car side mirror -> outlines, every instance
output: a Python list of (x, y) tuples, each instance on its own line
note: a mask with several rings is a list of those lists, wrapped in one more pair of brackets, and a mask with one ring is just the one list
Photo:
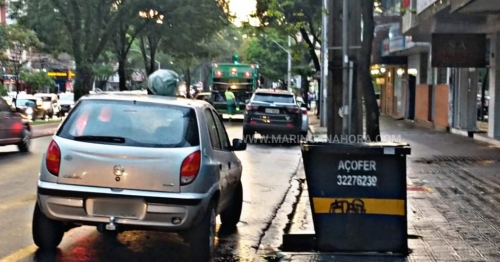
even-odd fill
[(247, 104), (251, 101), (248, 99), (247, 99), (245, 100), (245, 104)]
[(247, 146), (247, 144), (243, 141), (245, 140), (234, 138), (232, 144), (232, 148), (231, 146), (232, 151), (245, 151)]

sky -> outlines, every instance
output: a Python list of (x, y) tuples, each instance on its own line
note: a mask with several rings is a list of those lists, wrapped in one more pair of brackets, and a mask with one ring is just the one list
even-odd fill
[(237, 18), (235, 22), (236, 25), (240, 25), (241, 21), (247, 21), (249, 16), (254, 12), (256, 7), (256, 3), (255, 0), (230, 0), (229, 7), (231, 12), (236, 14)]

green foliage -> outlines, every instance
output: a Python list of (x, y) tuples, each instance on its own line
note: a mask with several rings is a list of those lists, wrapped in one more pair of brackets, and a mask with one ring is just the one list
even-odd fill
[(0, 81), (0, 96), (7, 96), (8, 94), (8, 90)]
[(22, 72), (20, 75), (20, 80), (27, 84), (29, 86), (33, 89), (37, 90), (41, 90), (46, 87), (50, 87), (51, 91), (53, 91), (55, 87), (55, 80), (48, 76), (46, 72), (40, 71), (38, 72), (32, 73), (26, 72)]
[(107, 64), (99, 64), (93, 67), (93, 73), (96, 79), (100, 81), (109, 79), (110, 77), (114, 75), (116, 71), (115, 70), (111, 65)]
[(63, 52), (72, 54), (70, 39), (70, 35), (66, 33), (65, 27), (61, 23), (61, 17), (50, 0), (20, 0), (16, 1), (10, 1), (10, 7), (11, 11), (10, 18), (13, 18), (17, 20), (17, 24), (23, 27), (34, 31), (39, 39), (43, 44), (41, 51), (56, 56), (60, 53)]
[[(5, 51), (5, 50), (9, 49), (14, 50), (21, 50), (29, 48), (40, 49), (43, 45), (37, 37), (36, 34), (33, 30), (27, 29), (17, 24), (12, 25), (0, 25), (0, 51)], [(2, 52), (2, 55), (0, 55), (0, 60), (7, 62), (10, 58), (5, 56), (4, 52)]]
[(282, 79), (287, 73), (287, 64), (288, 54), (279, 46), (275, 42), (279, 44), (284, 47), (288, 44), (282, 40), (274, 40), (270, 38), (264, 37), (259, 38), (253, 38), (249, 39), (247, 47), (244, 51), (246, 63), (258, 63), (260, 67), (261, 74), (268, 78), (275, 80)]

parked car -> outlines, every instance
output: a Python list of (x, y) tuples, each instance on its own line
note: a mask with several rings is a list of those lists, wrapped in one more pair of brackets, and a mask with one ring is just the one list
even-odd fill
[(220, 215), (223, 226), (235, 227), (239, 220), (242, 208), (243, 187), (241, 182), (242, 166), (234, 151), (246, 150), (246, 143), (238, 138), (230, 142), (222, 121), (211, 105), (206, 102), (159, 96), (104, 94), (83, 96), (64, 120), (50, 143), (41, 167), (38, 184), (38, 194), (32, 222), (33, 242), (43, 250), (55, 250), (60, 243), (66, 230), (77, 225), (95, 225), (100, 233), (115, 233), (130, 230), (148, 229), (177, 232), (190, 243), (191, 251), (194, 261), (208, 261), (215, 244), (216, 215)]
[(63, 116), (67, 113), (73, 108), (75, 103), (74, 100), (74, 94), (72, 93), (63, 93), (59, 94), (59, 102), (61, 109), (61, 115)]
[(250, 99), (247, 103), (244, 115), (243, 130), (244, 138), (253, 137), (256, 132), (265, 136), (269, 135), (288, 136), (292, 135), (298, 137), (303, 133), (302, 127), (303, 121), (302, 115), (305, 114), (297, 104), (293, 93), (285, 90), (271, 89), (257, 89)]
[(41, 98), (38, 98), (32, 95), (19, 95), (16, 100), (16, 107), (18, 111), (23, 113), (27, 116), (29, 120), (34, 121), (38, 120), (39, 119), (46, 119), (47, 115), (47, 113), (44, 107), (43, 106), (43, 102)]
[(17, 145), (18, 149), (22, 152), (28, 152), (30, 148), (31, 142), (31, 127), (29, 122), (26, 116), (21, 113), (16, 111), (16, 109), (12, 107), (0, 96), (0, 146), (13, 145)]
[(309, 121), (308, 117), (309, 117), (308, 113), (310, 109), (305, 102), (301, 97), (296, 97), (297, 103), (301, 109), (302, 113), (302, 123), (301, 132), (302, 136), (307, 136), (307, 135), (309, 128)]
[(34, 95), (34, 96), (38, 98), (41, 98), (43, 102), (42, 105), (46, 112), (49, 119), (51, 119), (55, 116), (60, 117), (61, 107), (58, 101), (58, 97), (56, 94), (50, 93), (38, 93)]
[(209, 101), (212, 94), (210, 93), (212, 92), (201, 92), (197, 94), (196, 93), (195, 100), (203, 100), (208, 102)]

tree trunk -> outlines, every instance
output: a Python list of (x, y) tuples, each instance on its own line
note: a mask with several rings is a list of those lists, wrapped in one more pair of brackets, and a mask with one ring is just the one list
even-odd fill
[(189, 98), (191, 98), (191, 74), (189, 66), (185, 71), (185, 75), (186, 85), (187, 95), (185, 95)]
[(127, 86), (126, 85), (127, 78), (126, 69), (126, 58), (119, 62), (118, 68), (119, 84), (119, 90), (122, 91), (128, 90)]
[(93, 75), (92, 68), (87, 64), (80, 65), (77, 62), (76, 67), (76, 75), (74, 89), (74, 100), (76, 101), (81, 97), (88, 94), (92, 86), (93, 82)]
[(304, 28), (300, 28), (300, 32), (303, 39), (306, 43), (308, 45), (309, 53), (310, 56), (314, 66), (317, 72), (318, 72), (321, 70), (321, 66), (320, 62), (316, 53), (316, 48), (315, 44), (311, 41), (308, 33)]
[(362, 14), (364, 27), (363, 34), (363, 40), (361, 52), (360, 71), (363, 88), (363, 93), (366, 111), (366, 135), (368, 140), (373, 141), (380, 141), (380, 133), (379, 118), (380, 114), (376, 98), (375, 91), (370, 72), (372, 48), (372, 44), (374, 37), (374, 27), (375, 25), (373, 13), (374, 0), (362, 0)]

